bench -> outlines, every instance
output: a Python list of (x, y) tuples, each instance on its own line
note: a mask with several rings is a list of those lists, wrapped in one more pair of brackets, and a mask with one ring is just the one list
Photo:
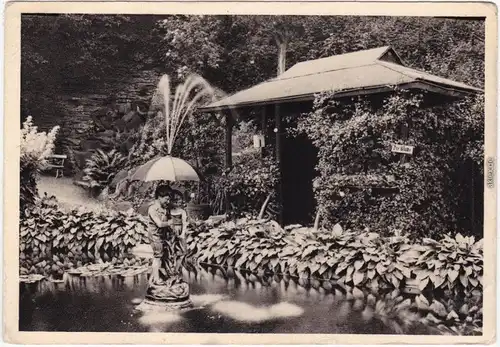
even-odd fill
[(56, 174), (56, 178), (61, 177), (63, 177), (64, 162), (67, 157), (67, 155), (61, 155), (53, 154), (48, 157), (48, 170), (56, 169), (55, 170)]

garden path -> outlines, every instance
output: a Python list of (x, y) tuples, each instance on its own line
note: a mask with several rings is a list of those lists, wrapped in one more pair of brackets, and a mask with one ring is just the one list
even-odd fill
[(72, 178), (62, 177), (63, 178), (58, 178), (46, 176), (41, 176), (38, 182), (39, 195), (43, 196), (46, 192), (48, 196), (54, 195), (57, 199), (61, 207), (65, 209), (72, 209), (82, 207), (93, 210), (99, 210), (105, 207), (103, 202), (101, 202), (89, 196), (87, 192), (81, 188), (73, 184)]

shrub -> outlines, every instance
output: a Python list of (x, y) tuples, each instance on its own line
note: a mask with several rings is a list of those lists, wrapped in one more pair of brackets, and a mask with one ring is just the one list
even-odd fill
[[(249, 152), (235, 158), (232, 169), (225, 175), (222, 181), (222, 189), (224, 189), (230, 202), (231, 213), (237, 216), (245, 214), (252, 216), (257, 216), (264, 202), (270, 193), (272, 197), (271, 202), (276, 204), (275, 196), (277, 185), (279, 181), (279, 170), (277, 165), (272, 158), (261, 158), (259, 154), (255, 152)], [(277, 210), (275, 207), (270, 210)]]
[(21, 130), (20, 153), (20, 210), (22, 216), (27, 207), (35, 202), (38, 193), (37, 188), (37, 180), (41, 171), (47, 166), (47, 159), (52, 153), (54, 149), (54, 143), (59, 127), (55, 127), (49, 132), (38, 132), (38, 128), (33, 124), (32, 117), (28, 116), (25, 121)]
[(124, 257), (131, 248), (138, 244), (147, 242), (147, 234), (146, 223), (139, 214), (110, 211), (94, 212), (82, 210), (73, 210), (68, 213), (58, 208), (57, 201), (53, 198), (43, 198), (28, 210), (26, 216), (20, 223), (20, 266), (21, 274), (54, 274), (75, 266), (91, 262), (104, 261), (115, 261)]
[(85, 175), (82, 180), (88, 184), (90, 189), (97, 191), (101, 191), (110, 184), (116, 174), (125, 166), (127, 159), (121, 153), (114, 149), (108, 152), (107, 153), (99, 149), (86, 161), (86, 165), (83, 171)]

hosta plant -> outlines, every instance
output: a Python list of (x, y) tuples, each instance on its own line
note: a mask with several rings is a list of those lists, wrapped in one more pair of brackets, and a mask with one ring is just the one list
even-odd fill
[(409, 247), (406, 253), (402, 254), (400, 260), (414, 267), (419, 286), (423, 289), (428, 286), (434, 290), (439, 289), (445, 290), (455, 294), (469, 294), (476, 290), (482, 290), (483, 282), (483, 239), (476, 242), (473, 236), (467, 237), (458, 234), (453, 238), (446, 234), (440, 241), (424, 238), (421, 245), (417, 247)]
[(139, 244), (148, 242), (147, 235), (146, 223), (142, 216), (132, 213), (109, 211), (95, 212), (81, 209), (68, 212), (64, 211), (58, 207), (56, 200), (52, 197), (42, 199), (28, 211), (26, 217), (20, 222), (20, 266), (21, 274), (38, 274), (49, 275), (84, 264), (102, 261), (116, 262), (124, 258), (131, 248)]
[[(242, 219), (227, 221), (218, 224), (198, 223), (188, 235), (188, 246), (199, 262), (259, 275), (272, 274), (297, 278), (299, 282), (321, 282), (324, 289), (331, 289), (333, 284), (359, 296), (363, 289), (378, 292), (389, 290), (405, 309), (410, 307), (422, 313), (422, 322), (432, 324), (446, 333), (459, 334), (480, 334), (482, 320), (481, 302), (478, 298), (482, 298), (482, 241), (475, 242), (474, 238), (458, 235), (454, 238), (445, 235), (441, 240), (424, 239), (416, 244), (405, 236), (397, 235), (388, 237), (366, 230), (343, 230), (339, 224), (331, 230), (316, 230), (295, 225), (284, 229), (272, 221)], [(415, 285), (422, 294), (414, 296), (409, 300), (402, 300), (402, 290)], [(469, 307), (472, 315), (466, 315)]]

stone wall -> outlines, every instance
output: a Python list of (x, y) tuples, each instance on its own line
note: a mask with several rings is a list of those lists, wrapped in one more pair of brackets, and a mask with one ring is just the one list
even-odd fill
[[(66, 91), (63, 95), (59, 95), (58, 106), (60, 117), (45, 118), (40, 126), (42, 128), (47, 128), (57, 125), (61, 126), (60, 134), (57, 145), (56, 151), (60, 153), (69, 152), (74, 152), (79, 166), (84, 164), (85, 160), (90, 156), (93, 149), (104, 148), (112, 142), (118, 132), (125, 133), (137, 128), (144, 123), (151, 100), (161, 76), (159, 72), (152, 70), (132, 72), (128, 74), (119, 73), (117, 78), (110, 77), (103, 81), (102, 86), (91, 90)], [(141, 113), (136, 112), (138, 106)]]

